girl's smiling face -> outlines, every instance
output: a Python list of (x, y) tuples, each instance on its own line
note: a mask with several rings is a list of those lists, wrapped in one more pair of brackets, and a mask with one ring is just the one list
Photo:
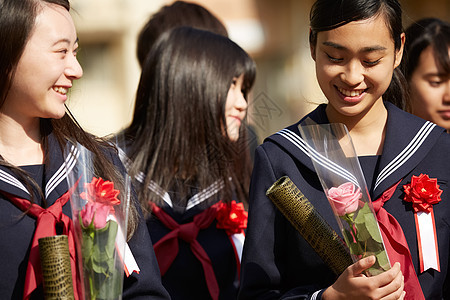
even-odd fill
[[(412, 110), (413, 114), (435, 123), (450, 131), (450, 76), (437, 62), (432, 46), (428, 46), (420, 55), (418, 64), (412, 75), (409, 83), (411, 92)], [(448, 52), (450, 57), (450, 46)]]
[(67, 99), (67, 92), (72, 86), (72, 82), (82, 76), (82, 69), (77, 60), (76, 55), (78, 47), (78, 41), (74, 24), (69, 12), (61, 6), (49, 4), (43, 4), (36, 18), (35, 26), (27, 43), (18, 64), (9, 93), (1, 112), (15, 119), (60, 118), (65, 114), (65, 103)]
[(335, 29), (318, 33), (316, 45), (311, 47), (312, 56), (315, 61), (318, 82), (329, 103), (327, 110), (327, 114), (330, 119), (339, 119), (343, 117), (362, 117), (371, 109), (376, 102), (381, 100), (391, 81), (394, 69), (398, 66), (401, 60), (404, 41), (404, 35), (402, 35), (402, 45), (400, 50), (395, 50), (394, 42), (383, 15), (380, 14), (369, 19), (351, 22)]

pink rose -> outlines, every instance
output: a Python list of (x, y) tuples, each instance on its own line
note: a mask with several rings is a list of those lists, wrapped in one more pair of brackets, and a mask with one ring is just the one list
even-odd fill
[(348, 182), (343, 184), (338, 187), (333, 187), (329, 189), (328, 194), (328, 199), (333, 203), (337, 213), (340, 217), (346, 214), (351, 213), (356, 211), (359, 205), (359, 200), (362, 195), (359, 188), (356, 189), (355, 184)]
[(106, 225), (106, 220), (111, 210), (111, 206), (107, 204), (104, 204), (100, 202), (88, 202), (82, 210), (81, 209), (80, 215), (82, 220), (83, 226), (87, 227), (93, 222), (95, 228), (98, 229), (104, 228)]

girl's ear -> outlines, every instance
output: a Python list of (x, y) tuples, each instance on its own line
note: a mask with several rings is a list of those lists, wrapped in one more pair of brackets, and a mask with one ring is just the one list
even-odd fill
[(402, 59), (404, 46), (406, 38), (405, 33), (402, 33), (401, 36), (401, 45), (400, 49), (396, 52), (395, 57), (394, 68), (398, 67), (400, 64)]
[(311, 56), (314, 61), (316, 61), (315, 46), (314, 46), (310, 44), (310, 48)]
[[(310, 51), (312, 59), (315, 61), (316, 59), (315, 49), (315, 45), (312, 45), (311, 41), (310, 44)], [(311, 36), (311, 27), (309, 31), (309, 36)]]

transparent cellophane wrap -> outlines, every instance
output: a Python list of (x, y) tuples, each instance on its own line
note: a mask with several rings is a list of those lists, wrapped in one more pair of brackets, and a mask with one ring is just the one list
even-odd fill
[[(79, 265), (82, 277), (82, 287), (84, 294), (84, 299), (122, 299), (124, 268), (124, 256), (126, 244), (127, 223), (131, 184), (129, 176), (125, 175), (120, 183), (101, 178), (94, 169), (94, 154), (80, 144), (67, 146), (69, 157), (66, 167), (68, 175), (67, 180), (70, 187), (76, 186), (74, 192), (70, 197), (74, 227), (76, 235), (76, 242)], [(119, 185), (121, 188), (119, 193)]]
[(301, 136), (306, 143), (305, 147), (310, 155), (315, 169), (334, 214), (354, 263), (362, 258), (372, 255), (376, 256), (376, 263), (364, 272), (368, 276), (374, 276), (391, 268), (390, 264), (370, 198), (363, 173), (350, 136), (345, 125), (338, 123), (318, 124), (308, 118), (298, 126)]

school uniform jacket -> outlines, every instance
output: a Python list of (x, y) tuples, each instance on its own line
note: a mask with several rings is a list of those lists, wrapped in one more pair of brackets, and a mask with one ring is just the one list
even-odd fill
[[(26, 215), (0, 193), (0, 264), (2, 271), (0, 275), (0, 299), (22, 299), (24, 283), (28, 260), (28, 255), (35, 228), (36, 219)], [(150, 238), (142, 219), (135, 234), (128, 243), (140, 268), (140, 274), (133, 273), (130, 277), (124, 279), (124, 288), (123, 299), (170, 299), (162, 285)], [(68, 190), (67, 178), (67, 171), (73, 163), (71, 156), (64, 157), (54, 136), (50, 134), (48, 139), (49, 153), (49, 165), (45, 166), (43, 191), (48, 207)], [(22, 198), (30, 200), (30, 196), (25, 186), (8, 168), (0, 167), (0, 190)], [(111, 153), (111, 158), (114, 163), (123, 172), (124, 168), (117, 156)], [(70, 200), (63, 206), (63, 213), (71, 217)], [(37, 291), (37, 299), (42, 299), (41, 291)], [(67, 169), (65, 164), (69, 165)]]
[[(338, 234), (342, 236), (334, 215), (324, 193), (311, 161), (305, 150), (298, 128), (301, 121), (267, 138), (263, 144), (257, 148), (250, 190), (249, 211), (249, 220), (242, 262), (240, 299), (320, 299), (323, 291), (338, 279), (265, 194), (268, 188), (278, 179), (283, 176), (289, 176), (322, 216)], [(402, 111), (389, 103), (385, 103), (388, 113), (384, 148), (374, 175), (377, 179), (370, 194), (372, 201), (380, 197), (385, 190), (401, 180), (391, 199), (384, 204), (384, 208), (397, 219), (403, 230), (411, 253), (413, 263), (426, 299), (450, 299), (450, 274), (449, 267), (450, 245), (450, 191), (448, 186), (450, 178), (450, 136), (446, 134), (442, 128)], [(439, 203), (434, 205), (434, 209), (440, 264), (440, 273), (431, 269), (419, 275), (418, 247), (415, 222), (411, 203), (403, 201), (403, 185), (410, 183), (413, 175), (419, 176), (422, 172), (432, 178), (436, 178), (443, 192)], [(318, 123), (328, 123), (325, 112), (325, 105), (321, 105), (308, 116)]]
[[(200, 230), (196, 239), (207, 254), (212, 264), (213, 269), (219, 288), (219, 299), (236, 299), (239, 286), (240, 257), (242, 252), (243, 234), (236, 234), (229, 236), (224, 229), (217, 228), (217, 218), (208, 227)], [(211, 299), (206, 283), (204, 270), (198, 258), (194, 255), (189, 243), (185, 242), (182, 238), (178, 238), (179, 251), (174, 261), (168, 270), (162, 277), (163, 284), (173, 299)], [(219, 196), (223, 184), (217, 181), (209, 187), (194, 194), (188, 201), (184, 211), (174, 209), (175, 194), (162, 192), (164, 201), (160, 207), (179, 224), (191, 223), (193, 218), (221, 200)], [(147, 220), (147, 226), (151, 237), (155, 244), (167, 234), (171, 232), (153, 213)], [(155, 191), (155, 185), (151, 188)]]

